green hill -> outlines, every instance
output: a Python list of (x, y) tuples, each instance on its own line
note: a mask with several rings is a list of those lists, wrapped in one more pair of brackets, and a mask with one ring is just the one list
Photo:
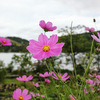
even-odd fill
[[(72, 35), (72, 40), (73, 48), (73, 52), (89, 52), (90, 51), (93, 39), (91, 36), (91, 33), (84, 33), (82, 34), (76, 34)], [(70, 35), (66, 36), (63, 36), (59, 37), (59, 42), (64, 42), (65, 44), (63, 48), (63, 52), (71, 52), (70, 39)], [(95, 47), (96, 49), (97, 45), (97, 43), (94, 39), (94, 44), (93, 49)]]
[[(91, 33), (84, 33), (82, 34), (76, 34), (72, 35), (73, 49), (73, 51), (78, 53), (79, 52), (89, 52), (91, 48), (92, 40), (93, 40), (91, 36)], [(1, 48), (0, 47), (0, 52), (27, 52), (29, 51), (25, 48), (29, 45), (29, 41), (28, 40), (17, 37), (6, 37), (9, 38), (11, 40), (12, 44), (12, 46), (5, 46)], [(63, 36), (59, 37), (59, 41), (57, 42), (64, 42), (65, 44), (63, 48), (63, 52), (69, 53), (68, 52), (70, 53), (71, 52), (70, 45), (70, 35), (66, 35), (68, 36)], [(94, 42), (94, 46), (96, 49), (97, 45), (97, 43), (95, 40)]]

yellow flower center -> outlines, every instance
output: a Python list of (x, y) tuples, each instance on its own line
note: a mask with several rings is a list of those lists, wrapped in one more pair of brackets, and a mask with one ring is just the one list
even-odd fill
[(19, 96), (19, 100), (23, 100), (23, 97), (21, 96)]
[(50, 47), (46, 45), (42, 47), (43, 51), (44, 51), (46, 52), (50, 50)]
[(59, 76), (60, 80), (62, 77), (60, 74)]
[(6, 43), (6, 41), (3, 41), (1, 42)]
[(23, 80), (26, 80), (26, 78), (23, 78)]
[(70, 99), (73, 100), (74, 100), (74, 98)]

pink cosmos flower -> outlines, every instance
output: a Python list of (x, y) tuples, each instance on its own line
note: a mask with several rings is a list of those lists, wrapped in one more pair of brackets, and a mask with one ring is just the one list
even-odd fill
[(69, 95), (70, 99), (71, 100), (75, 100), (76, 96), (75, 98), (71, 95)]
[(86, 83), (93, 84), (93, 80), (89, 79), (85, 81), (88, 82)]
[(39, 76), (42, 77), (48, 77), (52, 75), (52, 72), (47, 73), (49, 72), (45, 72), (44, 74), (40, 73)]
[(41, 32), (41, 36), (40, 34), (38, 40), (39, 41), (31, 40), (30, 39), (29, 46), (27, 46), (27, 50), (31, 53), (33, 54), (33, 58), (35, 58), (39, 60), (46, 58), (48, 58), (52, 56), (57, 56), (61, 53), (63, 45), (65, 44), (63, 43), (57, 43), (58, 39), (57, 35), (52, 35), (48, 40), (48, 38), (45, 34), (44, 36)]
[(45, 82), (50, 83), (51, 81), (49, 79), (45, 79)]
[(96, 79), (97, 77), (100, 81), (100, 75), (96, 75)]
[(32, 82), (35, 87), (40, 87), (38, 83), (36, 83)]
[(94, 28), (85, 27), (85, 30), (92, 32), (96, 31), (95, 30)]
[(98, 32), (97, 31), (98, 39), (95, 35), (91, 35), (93, 39), (97, 41), (98, 42), (100, 42), (100, 33)]
[(12, 45), (12, 42), (11, 44), (10, 39), (8, 39), (0, 37), (0, 42), (1, 42), (3, 46), (8, 46)]
[(20, 76), (16, 78), (18, 81), (29, 81), (33, 79), (33, 77), (34, 76), (30, 75), (28, 77), (25, 75), (24, 74), (21, 78)]
[(100, 80), (97, 78), (95, 78), (94, 84), (99, 86), (100, 82)]
[(30, 95), (26, 95), (28, 94), (28, 90), (26, 89), (24, 89), (22, 93), (20, 88), (16, 89), (13, 93), (13, 96), (12, 96), (14, 100), (30, 100), (31, 99), (31, 95), (29, 94)]
[(52, 27), (52, 23), (50, 22), (45, 23), (45, 21), (43, 20), (41, 20), (39, 25), (40, 25), (41, 28), (44, 29), (45, 32), (52, 31), (57, 29), (57, 27), (55, 26)]
[[(58, 77), (57, 76), (54, 72), (52, 73), (52, 77), (57, 80), (59, 80), (59, 78), (61, 79), (62, 81), (65, 82), (66, 80), (69, 79), (70, 76), (67, 76), (68, 75), (68, 73), (64, 73), (64, 75), (61, 75), (61, 73), (58, 73)], [(60, 77), (58, 78), (58, 77)], [(67, 77), (66, 76), (67, 76)]]

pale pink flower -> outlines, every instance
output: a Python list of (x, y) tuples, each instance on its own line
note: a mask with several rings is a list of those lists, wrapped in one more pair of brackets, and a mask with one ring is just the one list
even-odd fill
[(75, 98), (71, 95), (69, 95), (70, 99), (71, 100), (75, 100), (76, 96)]
[(85, 30), (92, 32), (96, 31), (95, 30), (94, 28), (85, 27)]
[(93, 84), (93, 80), (89, 79), (85, 81), (88, 82), (86, 83)]
[(38, 96), (39, 97), (43, 97), (41, 98), (45, 97), (45, 95), (41, 95), (38, 93), (34, 94), (36, 93), (30, 92), (30, 94), (34, 97)]
[(33, 77), (34, 76), (30, 75), (28, 77), (25, 75), (24, 74), (21, 78), (20, 76), (16, 78), (18, 81), (29, 81), (33, 79)]
[(38, 93), (36, 93), (36, 96), (43, 97), (41, 98), (45, 97), (45, 95), (41, 95)]
[(35, 93), (31, 92), (29, 93), (34, 97), (36, 97)]
[(10, 39), (8, 39), (0, 37), (0, 42), (1, 42), (3, 46), (8, 46), (12, 45), (12, 42), (11, 44)]
[(60, 73), (58, 73), (58, 78), (57, 76), (53, 71), (52, 76), (53, 78), (57, 80), (61, 79), (63, 82), (67, 80), (67, 78), (68, 80), (70, 76), (68, 76), (67, 77), (68, 73), (64, 73), (64, 75), (63, 75)]
[(92, 75), (96, 76), (94, 77), (97, 77), (97, 74), (96, 73)]
[(36, 83), (32, 82), (35, 87), (40, 87), (38, 83)]
[(98, 42), (100, 42), (100, 33), (98, 31), (97, 33), (98, 37), (94, 35), (91, 35), (93, 39), (97, 41)]
[(94, 77), (90, 74), (89, 72), (89, 76), (92, 77)]
[(95, 49), (98, 51), (100, 51), (100, 48)]
[(84, 93), (88, 94), (88, 91), (85, 85), (84, 89)]
[(29, 94), (30, 95), (26, 95), (28, 94), (28, 90), (26, 89), (24, 89), (22, 93), (20, 88), (16, 89), (13, 93), (13, 96), (12, 96), (14, 100), (30, 100), (31, 99), (31, 95)]
[(38, 93), (35, 94), (38, 96), (40, 96), (40, 94)]
[(100, 81), (97, 77), (94, 82), (95, 84), (99, 86), (100, 82)]
[(50, 83), (51, 81), (49, 79), (45, 79), (45, 82)]
[(55, 26), (52, 27), (52, 23), (50, 22), (45, 23), (45, 21), (43, 20), (41, 20), (39, 25), (40, 25), (41, 28), (44, 29), (45, 32), (52, 31), (57, 29), (57, 27)]
[(100, 75), (96, 75), (96, 79), (97, 77), (100, 81)]
[(45, 95), (41, 95), (42, 98), (46, 96)]
[(65, 44), (63, 43), (57, 43), (58, 39), (58, 36), (56, 35), (52, 35), (48, 40), (48, 38), (45, 34), (44, 36), (41, 32), (41, 36), (40, 34), (38, 40), (39, 41), (31, 40), (30, 39), (29, 46), (27, 46), (27, 50), (31, 53), (33, 54), (33, 58), (35, 58), (39, 60), (46, 58), (48, 58), (52, 56), (57, 56), (61, 53), (63, 45)]
[(49, 72), (45, 72), (44, 74), (40, 73), (39, 76), (42, 77), (48, 77), (52, 75), (52, 73), (51, 72), (47, 73)]
[(96, 90), (100, 91), (100, 88), (99, 88)]

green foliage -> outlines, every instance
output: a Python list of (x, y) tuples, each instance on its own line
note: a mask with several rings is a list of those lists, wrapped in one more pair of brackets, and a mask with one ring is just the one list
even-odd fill
[(4, 82), (6, 74), (7, 74), (6, 68), (5, 67), (4, 69), (5, 65), (3, 61), (0, 61), (0, 82)]
[(5, 68), (1, 68), (3, 69), (0, 69), (0, 83), (3, 82), (4, 82), (7, 72)]
[(9, 65), (8, 63), (8, 67), (6, 68), (8, 72), (8, 73), (12, 73), (14, 66), (12, 61)]
[[(78, 52), (76, 53), (81, 52), (89, 52), (91, 48), (91, 43), (93, 39), (92, 38), (90, 33), (84, 33), (82, 34), (76, 34), (72, 35), (72, 40), (73, 48), (73, 52)], [(59, 42), (64, 42), (65, 44), (63, 48), (63, 52), (68, 53), (72, 52), (71, 51), (70, 42), (70, 35), (66, 36), (63, 36), (59, 37)], [(97, 47), (96, 41), (94, 41), (94, 47)]]

